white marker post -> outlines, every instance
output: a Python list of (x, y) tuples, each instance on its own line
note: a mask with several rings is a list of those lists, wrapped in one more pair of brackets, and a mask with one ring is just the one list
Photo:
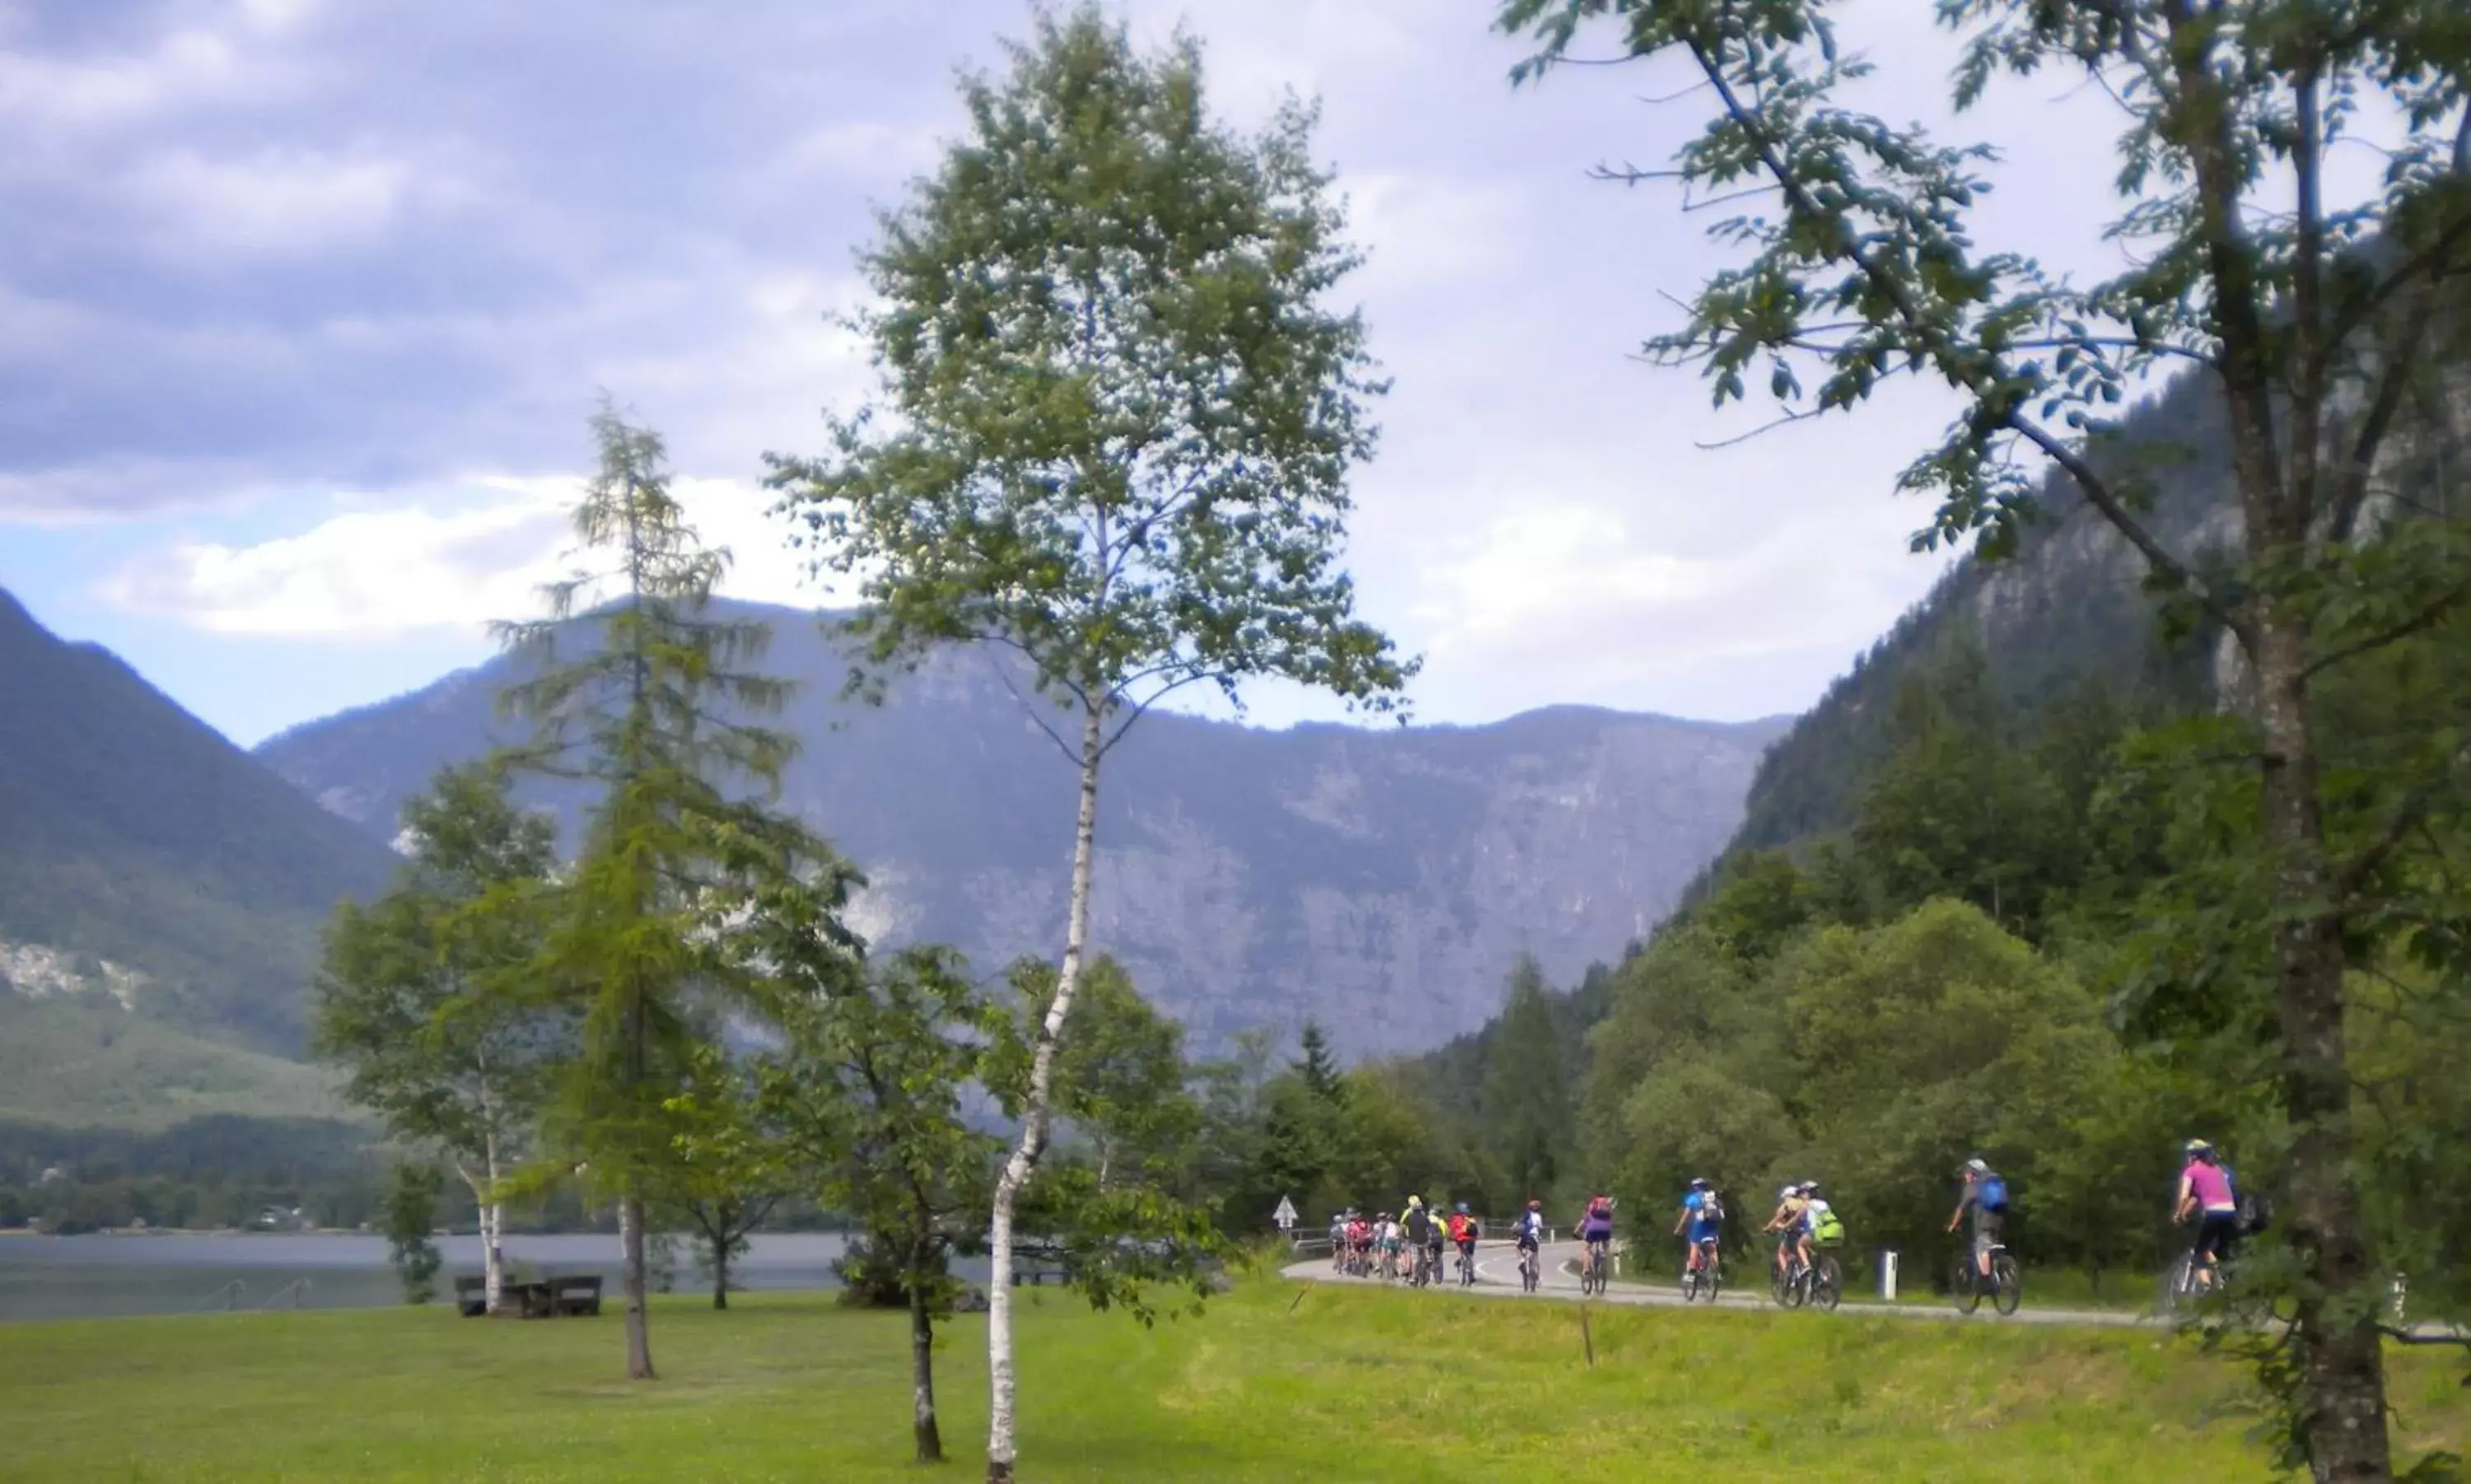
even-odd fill
[(1274, 1222), (1283, 1234), (1290, 1233), (1298, 1220), (1298, 1213), (1289, 1197), (1283, 1194), (1273, 1215)]
[(1892, 1303), (1896, 1299), (1898, 1279), (1898, 1256), (1894, 1250), (1882, 1251), (1880, 1284), (1882, 1299)]

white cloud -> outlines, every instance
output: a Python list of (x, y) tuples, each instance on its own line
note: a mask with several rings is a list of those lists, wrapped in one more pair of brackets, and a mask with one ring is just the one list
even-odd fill
[[(164, 618), (224, 635), (363, 643), (436, 630), (475, 632), (493, 620), (525, 618), (541, 612), (541, 585), (569, 576), (577, 561), (569, 516), (578, 489), (572, 479), (482, 476), (424, 502), (405, 504), (366, 495), (337, 496), (327, 516), (298, 533), (245, 545), (189, 541), (127, 564), (100, 584), (99, 597), (121, 611)], [(743, 481), (679, 478), (671, 488), (703, 538), (734, 557), (724, 593), (764, 602), (822, 603), (830, 595), (806, 580), (800, 559), (787, 546), (788, 526), (767, 514), (774, 496)]]
[[(407, 163), (389, 158), (340, 158), (314, 152), (270, 150), (243, 158), (216, 158), (180, 147), (145, 159), (128, 175), (134, 204), (149, 215), (163, 251), (175, 255), (194, 252), (200, 246), (256, 253), (301, 256), (379, 240), (397, 223), (414, 180)], [(434, 181), (426, 189), (440, 195)]]

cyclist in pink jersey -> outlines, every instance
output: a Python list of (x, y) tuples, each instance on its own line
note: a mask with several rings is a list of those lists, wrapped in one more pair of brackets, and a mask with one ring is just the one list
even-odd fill
[(2184, 1222), (2194, 1215), (2198, 1220), (2195, 1247), (2201, 1286), (2212, 1285), (2217, 1265), (2230, 1256), (2239, 1232), (2238, 1202), (2230, 1178), (2221, 1165), (2218, 1151), (2204, 1140), (2190, 1140), (2183, 1148), (2187, 1162), (2181, 1173), (2174, 1215), (2175, 1222)]

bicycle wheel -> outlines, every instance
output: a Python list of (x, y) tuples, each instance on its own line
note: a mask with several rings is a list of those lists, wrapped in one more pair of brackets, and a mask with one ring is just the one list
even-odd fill
[(1784, 1302), (1787, 1307), (1800, 1308), (1808, 1300), (1810, 1291), (1810, 1272), (1797, 1260), (1789, 1267), (1784, 1286)]
[(1955, 1262), (1951, 1277), (1951, 1297), (1960, 1313), (1972, 1314), (1978, 1307), (1980, 1299), (1976, 1279), (1977, 1275), (1970, 1254), (1960, 1254)]
[(1993, 1303), (1997, 1312), (2004, 1316), (2014, 1314), (2021, 1301), (2021, 1274), (2012, 1257), (2003, 1251), (1994, 1255), (1992, 1261)]
[(1700, 1280), (1699, 1271), (1686, 1264), (1681, 1280), (1681, 1290), (1685, 1304), (1696, 1301)]
[(1711, 1305), (1715, 1303), (1721, 1287), (1722, 1278), (1721, 1259), (1711, 1249), (1706, 1257), (1701, 1275), (1701, 1294), (1705, 1301)]
[(1818, 1261), (1818, 1267), (1812, 1281), (1812, 1301), (1824, 1310), (1833, 1312), (1842, 1299), (1842, 1274), (1840, 1265), (1832, 1256), (1823, 1255)]
[(2160, 1282), (2156, 1307), (2157, 1314), (2168, 1316), (2176, 1313), (2192, 1285), (2192, 1254), (2182, 1253), (2166, 1269)]
[(1534, 1293), (1538, 1288), (1540, 1281), (1539, 1261), (1537, 1254), (1531, 1249), (1522, 1255), (1520, 1267), (1522, 1286), (1525, 1292)]

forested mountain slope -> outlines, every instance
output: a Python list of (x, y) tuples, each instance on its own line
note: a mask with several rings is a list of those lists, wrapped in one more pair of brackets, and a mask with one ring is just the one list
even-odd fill
[(258, 762), (178, 707), (106, 650), (57, 639), (8, 594), (0, 591), (0, 983), (23, 999), (75, 996), (246, 1047), (294, 1055), (300, 1048), (304, 990), (317, 954), (318, 930), (337, 899), (380, 889), (392, 867), (385, 846), (317, 809)]

